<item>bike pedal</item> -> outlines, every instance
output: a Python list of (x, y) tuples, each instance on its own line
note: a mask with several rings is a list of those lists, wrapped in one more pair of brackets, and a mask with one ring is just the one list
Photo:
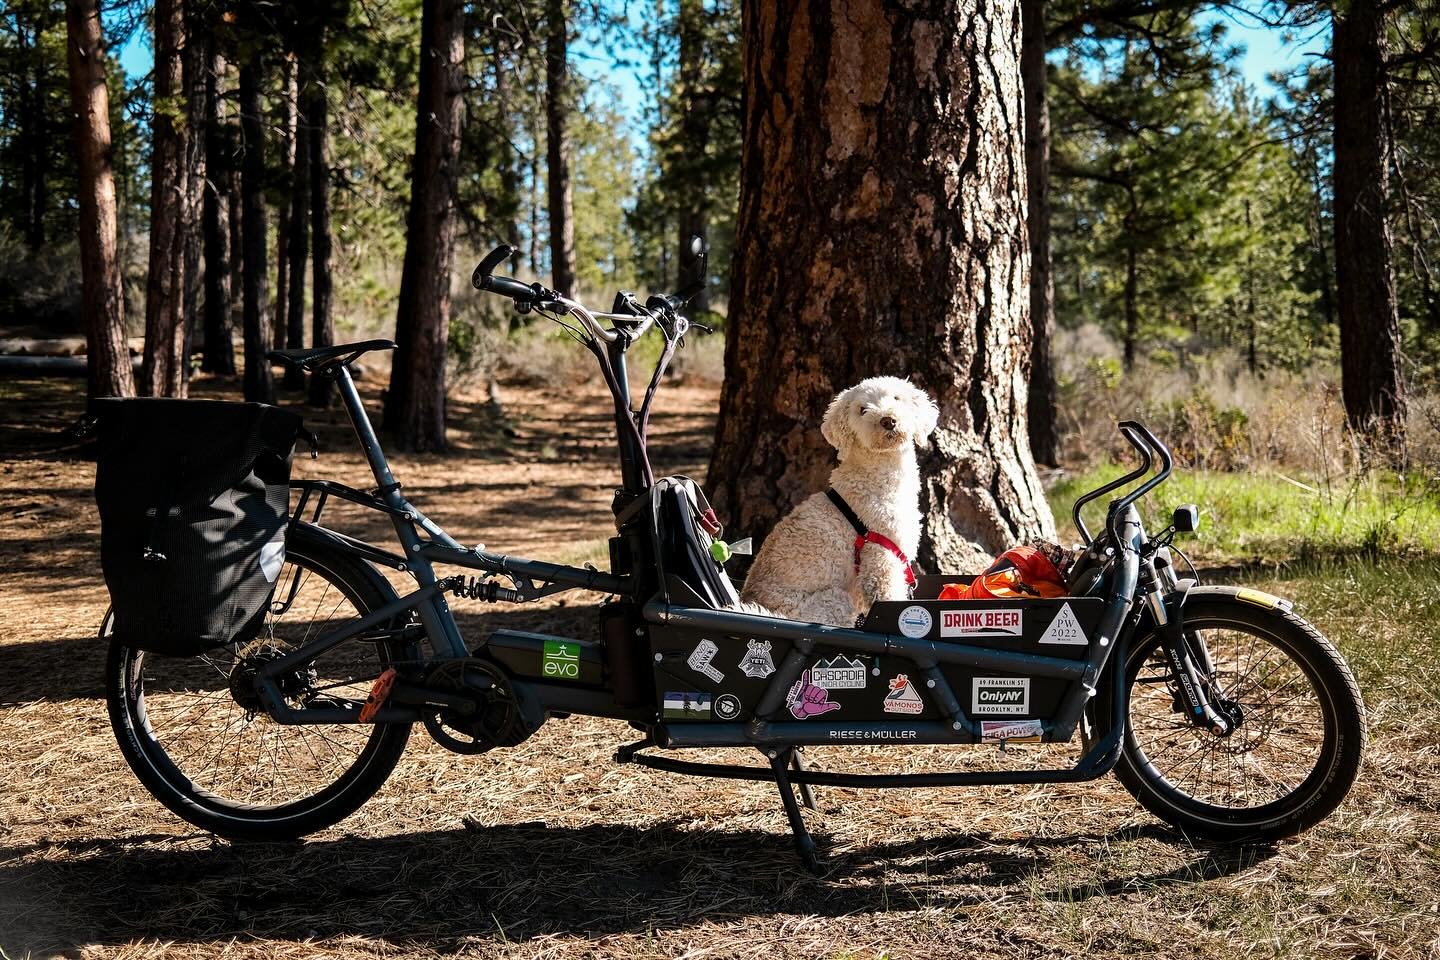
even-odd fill
[(398, 677), (398, 671), (392, 667), (386, 669), (376, 680), (365, 702), (360, 711), (358, 719), (360, 723), (369, 723), (388, 699)]

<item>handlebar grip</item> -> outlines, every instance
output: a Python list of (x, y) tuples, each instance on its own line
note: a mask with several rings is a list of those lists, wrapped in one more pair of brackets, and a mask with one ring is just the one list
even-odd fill
[(509, 277), (488, 275), (481, 278), (481, 283), (477, 285), (479, 289), (509, 297), (515, 300), (528, 302), (536, 298), (536, 291), (532, 286)]
[(502, 244), (491, 251), (476, 267), (472, 274), (472, 286), (477, 289), (484, 290), (494, 289), (485, 284), (498, 266), (510, 258), (514, 252), (514, 248), (507, 244)]

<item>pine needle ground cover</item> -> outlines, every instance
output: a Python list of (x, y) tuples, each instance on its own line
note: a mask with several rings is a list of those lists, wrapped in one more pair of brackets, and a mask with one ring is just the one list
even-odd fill
[[(303, 843), (235, 846), (192, 831), (149, 798), (120, 759), (105, 716), (97, 627), (106, 606), (91, 493), (94, 468), (54, 435), (83, 405), (68, 385), (6, 382), (0, 408), (0, 498), (7, 512), (0, 543), (0, 741), (8, 748), (0, 808), (0, 948), (7, 957), (796, 957), (1118, 957), (1122, 956), (1420, 958), (1440, 953), (1440, 679), (1440, 606), (1434, 525), (1401, 534), (1402, 551), (1365, 552), (1361, 535), (1343, 534), (1356, 549), (1301, 561), (1284, 530), (1307, 516), (1299, 498), (1266, 522), (1273, 539), (1236, 548), (1246, 516), (1217, 475), (1165, 490), (1165, 507), (1192, 499), (1213, 508), (1198, 555), (1207, 573), (1284, 594), (1338, 642), (1358, 673), (1371, 715), (1372, 742), (1360, 783), (1337, 814), (1304, 836), (1276, 847), (1220, 848), (1192, 842), (1145, 815), (1111, 778), (1091, 785), (865, 792), (822, 788), (813, 824), (834, 870), (818, 879), (799, 868), (773, 787), (697, 780), (613, 765), (610, 752), (634, 731), (600, 720), (553, 721), (518, 749), (475, 758), (450, 756), (417, 732), (393, 779), (355, 817)], [(456, 397), (450, 416), (460, 453), (447, 458), (395, 457), (406, 490), (462, 539), (533, 556), (577, 560), (604, 542), (613, 472), (602, 396), (594, 385), (572, 390), (511, 386), (505, 396), (515, 435), (502, 441), (483, 427), (484, 397)], [(714, 387), (673, 387), (654, 427), (657, 468), (698, 475), (707, 461)], [(913, 771), (1064, 762), (1074, 749), (1013, 746), (1005, 758), (993, 750), (885, 749), (815, 752), (816, 762), (851, 769), (862, 762)], [(585, 630), (592, 608), (572, 601), (514, 609), (455, 604), (471, 637), (502, 625), (562, 633)], [(321, 460), (296, 459), (299, 472), (363, 484), (365, 468), (337, 418), (313, 417), (323, 440)], [(1288, 504), (1290, 482), (1250, 475), (1233, 482)], [(353, 515), (344, 528), (382, 538), (383, 523)], [(226, 392), (201, 380), (202, 395)]]

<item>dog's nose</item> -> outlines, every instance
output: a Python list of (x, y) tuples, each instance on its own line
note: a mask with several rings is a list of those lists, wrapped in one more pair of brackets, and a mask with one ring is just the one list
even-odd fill
[(888, 431), (892, 431), (896, 428), (897, 422), (893, 417), (886, 416), (880, 420), (880, 424), (883, 429)]

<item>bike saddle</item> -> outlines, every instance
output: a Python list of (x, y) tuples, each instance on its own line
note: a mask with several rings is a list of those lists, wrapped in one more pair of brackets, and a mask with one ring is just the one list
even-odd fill
[(376, 339), (372, 340), (308, 349), (299, 348), (271, 350), (266, 354), (270, 360), (288, 366), (293, 366), (309, 372), (319, 372), (333, 367), (347, 365), (367, 352), (379, 350), (395, 350), (397, 345), (391, 340)]

